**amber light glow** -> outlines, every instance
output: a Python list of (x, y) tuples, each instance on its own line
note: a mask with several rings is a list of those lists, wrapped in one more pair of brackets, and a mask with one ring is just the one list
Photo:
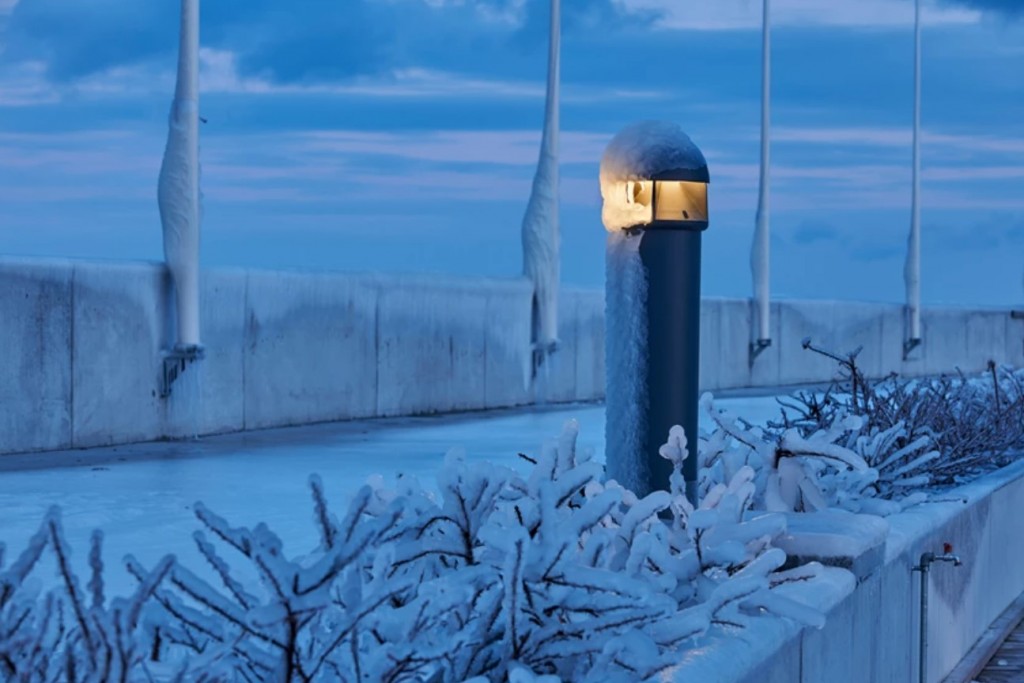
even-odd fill
[(654, 220), (659, 221), (684, 222), (708, 222), (707, 183), (683, 181), (672, 181), (657, 181), (655, 185)]

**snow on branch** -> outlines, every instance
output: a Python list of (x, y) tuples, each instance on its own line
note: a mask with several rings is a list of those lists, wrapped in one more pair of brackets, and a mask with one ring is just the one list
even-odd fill
[[(175, 562), (172, 556), (165, 557), (152, 572), (139, 572), (140, 585), (132, 596), (105, 601), (102, 580), (101, 535), (93, 534), (89, 559), (91, 574), (87, 593), (82, 590), (78, 578), (71, 567), (71, 550), (65, 539), (59, 508), (50, 508), (39, 530), (20, 557), (0, 578), (0, 679), (40, 683), (52, 681), (126, 681), (149, 680), (160, 667), (159, 627), (155, 626), (152, 598)], [(48, 591), (41, 591), (39, 582), (31, 579), (46, 549), (50, 551), (57, 572), (58, 584)]]
[[(282, 540), (264, 524), (238, 528), (200, 504), (193, 508), (202, 528), (193, 538), (209, 569), (210, 581), (168, 557), (149, 570), (131, 556), (124, 561), (139, 587), (132, 597), (108, 599), (103, 588), (102, 536), (94, 536), (89, 555), (90, 579), (84, 592), (72, 570), (58, 511), (52, 511), (26, 551), (0, 575), (0, 678), (43, 682), (52, 680), (348, 682), (375, 681), (636, 681), (657, 678), (708, 631), (741, 627), (767, 614), (820, 626), (822, 616), (775, 592), (776, 587), (815, 579), (815, 564), (781, 572), (787, 556), (772, 543), (786, 529), (782, 515), (752, 513), (756, 473), (750, 466), (739, 467), (729, 481), (714, 487), (696, 509), (685, 500), (681, 471), (688, 436), (674, 428), (661, 452), (674, 466), (670, 489), (641, 498), (604, 477), (603, 468), (576, 448), (577, 424), (570, 422), (560, 438), (527, 459), (534, 465), (525, 473), (449, 455), (438, 478), (440, 496), (402, 477), (390, 488), (378, 477), (354, 495), (341, 515), (331, 514), (325, 483), (315, 476), (309, 482), (318, 544), (301, 555), (286, 556)], [(28, 577), (48, 550), (59, 567), (60, 587), (41, 594)]]
[(749, 466), (755, 470), (754, 508), (772, 511), (811, 511), (832, 507), (877, 514), (891, 514), (927, 499), (926, 490), (955, 485), (970, 480), (982, 472), (1007, 464), (1024, 446), (1024, 373), (990, 363), (987, 374), (969, 379), (961, 374), (928, 379), (903, 380), (893, 376), (875, 382), (866, 378), (857, 361), (860, 350), (844, 355), (817, 348), (807, 339), (804, 348), (832, 359), (839, 367), (836, 379), (823, 391), (803, 391), (779, 400), (781, 417), (763, 428), (752, 426), (715, 407), (710, 395), (701, 402), (715, 427), (700, 443), (701, 471), (700, 490), (705, 497), (718, 484), (729, 481), (740, 467)]

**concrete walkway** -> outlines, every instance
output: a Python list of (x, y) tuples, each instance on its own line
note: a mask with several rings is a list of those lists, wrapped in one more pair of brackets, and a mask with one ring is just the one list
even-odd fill
[[(399, 473), (416, 477), (430, 487), (447, 451), (462, 448), (469, 460), (487, 460), (511, 467), (521, 467), (517, 453), (536, 453), (545, 441), (558, 436), (567, 420), (576, 419), (580, 426), (579, 448), (591, 450), (599, 461), (604, 459), (604, 409), (601, 405), (577, 404), (525, 411), (503, 411), (425, 418), (407, 418), (326, 424), (207, 437), (199, 441), (150, 443), (96, 449), (0, 456), (0, 541), (6, 545), (8, 558), (15, 557), (38, 527), (50, 505), (60, 505), (75, 565), (84, 571), (90, 533), (97, 528), (105, 532), (105, 560), (114, 595), (134, 587), (120, 561), (129, 552), (148, 566), (171, 552), (195, 569), (204, 565), (193, 545), (192, 534), (198, 527), (191, 508), (200, 500), (235, 526), (266, 522), (284, 541), (289, 552), (300, 552), (317, 545), (307, 482), (311, 473), (320, 474), (336, 514), (342, 514), (346, 499), (376, 473), (389, 479)], [(720, 405), (756, 424), (779, 415), (775, 398), (750, 395), (721, 400)]]
[(980, 683), (1024, 683), (1024, 628), (1018, 626), (1003, 643), (976, 679)]
[(1024, 683), (1024, 594), (1017, 598), (989, 628), (946, 679), (943, 683)]

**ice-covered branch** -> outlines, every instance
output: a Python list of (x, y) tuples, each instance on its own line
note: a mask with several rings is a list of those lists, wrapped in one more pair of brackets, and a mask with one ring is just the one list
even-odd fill
[[(105, 596), (100, 536), (95, 535), (90, 549), (88, 593), (80, 590), (56, 511), (52, 512), (26, 552), (0, 576), (0, 676), (40, 683), (64, 676), (53, 667), (73, 667), (97, 680), (177, 680), (309, 681), (349, 680), (354, 671), (363, 681), (568, 680), (595, 683), (615, 674), (629, 680), (665, 671), (689, 643), (721, 625), (745, 624), (762, 611), (815, 624), (819, 616), (772, 592), (777, 585), (814, 580), (813, 573), (779, 573), (786, 556), (771, 544), (784, 530), (781, 515), (748, 516), (755, 486), (753, 468), (740, 466), (729, 482), (712, 487), (696, 511), (688, 505), (676, 475), (671, 490), (641, 497), (602, 477), (602, 468), (577, 449), (578, 424), (568, 423), (561, 437), (544, 447), (526, 474), (449, 455), (439, 476), (439, 497), (404, 478), (391, 491), (378, 479), (355, 494), (340, 521), (331, 514), (322, 480), (310, 478), (317, 546), (293, 557), (268, 526), (235, 527), (199, 503), (193, 508), (204, 530), (193, 537), (212, 574), (213, 584), (168, 556), (149, 571), (129, 556), (125, 564), (139, 586), (129, 599)], [(39, 597), (24, 587), (44, 550), (52, 550), (61, 576), (60, 589)], [(662, 452), (678, 470), (686, 454), (686, 435), (674, 428)], [(47, 655), (55, 651), (68, 652), (66, 663), (50, 664)], [(670, 507), (675, 514), (671, 524), (659, 516)]]

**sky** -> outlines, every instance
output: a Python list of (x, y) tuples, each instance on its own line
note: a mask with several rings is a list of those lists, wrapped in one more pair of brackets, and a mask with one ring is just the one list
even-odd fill
[[(548, 3), (541, 0), (203, 0), (201, 60), (204, 266), (415, 272), (514, 277), (521, 272), (520, 226), (537, 158), (543, 113)], [(176, 65), (178, 1), (170, 0), (0, 0), (0, 254), (154, 260), (163, 258), (156, 188)], [(910, 219), (913, 11), (910, 0), (773, 0), (772, 288), (774, 297), (901, 301), (903, 262)], [(678, 121), (705, 153), (711, 173), (711, 225), (704, 237), (703, 293), (712, 296), (750, 296), (749, 250), (757, 201), (760, 104), (760, 3), (756, 0), (563, 0), (561, 182), (562, 272), (566, 284), (599, 287), (604, 283), (604, 242), (597, 175), (602, 150), (617, 130), (638, 119)], [(923, 0), (922, 288), (925, 304), (1015, 305), (1024, 295), (1024, 0)]]

